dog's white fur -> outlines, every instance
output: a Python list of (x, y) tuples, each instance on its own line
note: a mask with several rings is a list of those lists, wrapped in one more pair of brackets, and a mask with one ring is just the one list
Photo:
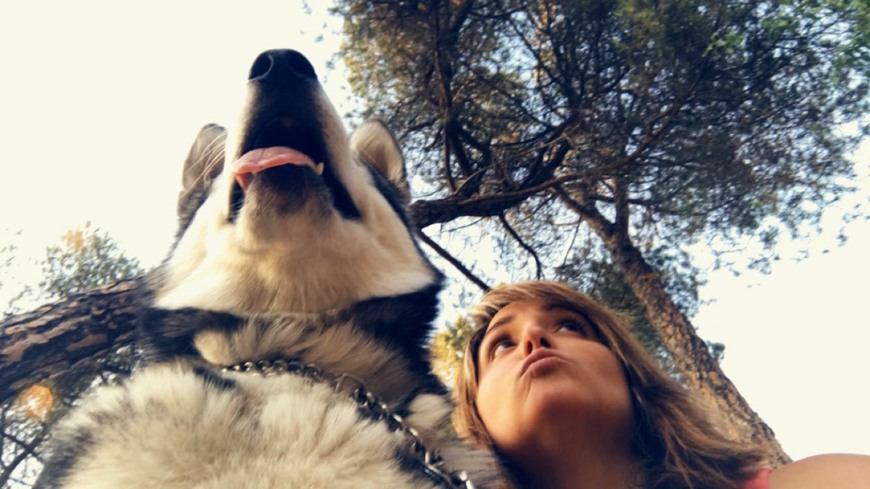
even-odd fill
[[(178, 244), (169, 264), (166, 282), (158, 293), (157, 306), (169, 309), (188, 307), (217, 310), (258, 312), (274, 310), (304, 312), (314, 312), (343, 307), (366, 298), (358, 293), (361, 289), (369, 296), (389, 296), (420, 288), (433, 281), (432, 272), (414, 246), (408, 230), (379, 192), (372, 192), (371, 176), (355, 159), (338, 115), (322, 91), (317, 104), (327, 125), (324, 129), (333, 167), (362, 214), (360, 222), (348, 222), (333, 209), (312, 201), (306, 212), (286, 215), (265, 215), (255, 206), (246, 205), (236, 223), (228, 224), (226, 204), (234, 180), (228, 160), (216, 182), (217, 187)], [(383, 163), (382, 171), (397, 182), (403, 182), (405, 167), (400, 153), (389, 149), (381, 149), (379, 125), (365, 125), (355, 135), (355, 144), (368, 153), (381, 151), (376, 161)], [(238, 149), (228, 147), (227, 158), (238, 156)], [(311, 236), (311, 240), (299, 241), (298, 236)]]

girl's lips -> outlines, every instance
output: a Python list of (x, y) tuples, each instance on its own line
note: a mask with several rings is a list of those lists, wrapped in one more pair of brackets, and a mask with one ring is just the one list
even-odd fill
[(557, 354), (553, 351), (547, 348), (538, 348), (525, 358), (521, 366), (520, 376), (524, 375), (532, 365), (540, 361), (549, 359), (558, 360), (563, 360), (562, 357)]

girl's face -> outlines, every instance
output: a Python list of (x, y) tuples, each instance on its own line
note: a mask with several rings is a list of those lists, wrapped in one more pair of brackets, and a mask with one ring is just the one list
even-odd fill
[(536, 448), (559, 449), (559, 443), (625, 443), (630, 437), (633, 424), (630, 393), (622, 365), (615, 355), (598, 340), (595, 326), (583, 315), (565, 308), (548, 306), (535, 301), (519, 301), (508, 304), (493, 316), (477, 352), (479, 384), (476, 399), (478, 412), (493, 442), (508, 458), (522, 465), (523, 457), (534, 457)]

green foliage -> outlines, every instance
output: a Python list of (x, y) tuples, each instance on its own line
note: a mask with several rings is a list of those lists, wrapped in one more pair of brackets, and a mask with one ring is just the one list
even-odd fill
[(707, 341), (706, 343), (709, 350), (712, 356), (716, 361), (720, 363), (723, 361), (726, 348), (724, 344), (717, 342), (713, 342)]
[(65, 297), (120, 280), (137, 276), (143, 272), (137, 259), (127, 257), (112, 238), (98, 229), (92, 229), (87, 222), (83, 227), (69, 231), (63, 236), (61, 244), (48, 247), (43, 265), (44, 280), (39, 286), (52, 297)]
[[(466, 179), (478, 179), (492, 193), (535, 184), (550, 176), (576, 175), (591, 198), (603, 208), (613, 199), (611, 178), (623, 178), (637, 224), (669, 243), (689, 241), (706, 232), (733, 238), (762, 229), (765, 217), (774, 216), (795, 232), (803, 222), (814, 221), (843, 188), (836, 180), (851, 173), (844, 155), (856, 141), (837, 133), (839, 124), (856, 120), (867, 111), (866, 49), (867, 7), (861, 2), (620, 1), (591, 2), (340, 1), (337, 11), (346, 17), (344, 57), (351, 71), (354, 90), (370, 104), (366, 112), (384, 117), (403, 131), (418, 173), (445, 192), (480, 190), (476, 184), (460, 186)], [(794, 202), (815, 203), (810, 210)]]
[(453, 386), (461, 369), (464, 353), (465, 345), (470, 335), (473, 331), (473, 325), (467, 318), (459, 316), (452, 324), (438, 332), (433, 338), (430, 349), (433, 367), (436, 374), (447, 386)]
[[(1, 319), (13, 314), (20, 312), (18, 305), (22, 299), (33, 294), (31, 285), (21, 283), (12, 276), (16, 264), (18, 247), (13, 240), (0, 247), (0, 289), (8, 301), (0, 318)], [(20, 231), (14, 234), (16, 238), (20, 236)]]

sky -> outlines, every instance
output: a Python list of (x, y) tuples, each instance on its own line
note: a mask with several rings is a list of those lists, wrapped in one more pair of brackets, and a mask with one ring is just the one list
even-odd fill
[[(0, 198), (0, 246), (14, 242), (18, 251), (12, 275), (1, 278), (0, 301), (18, 283), (38, 282), (38, 270), (32, 265), (65, 231), (89, 223), (109, 233), (127, 253), (149, 267), (162, 259), (173, 237), (181, 164), (198, 129), (208, 122), (233, 123), (251, 61), (263, 50), (288, 46), (308, 55), (342, 114), (352, 101), (343, 71), (327, 67), (342, 41), (338, 20), (308, 16), (299, 0), (230, 2), (157, 0), (145, 2), (35, 0), (26, 2), (0, 2), (0, 150), (5, 157)], [(795, 459), (819, 453), (846, 452), (870, 454), (870, 354), (870, 320), (867, 313), (870, 237), (870, 221), (854, 221), (843, 228), (849, 239), (841, 247), (834, 238), (842, 225), (836, 217), (855, 203), (867, 206), (870, 194), (870, 141), (855, 155), (858, 191), (832, 209), (819, 236), (785, 245), (769, 276), (748, 271), (736, 277), (725, 271), (711, 271), (701, 293), (705, 304), (693, 320), (703, 338), (726, 344), (723, 370), (775, 433), (786, 451)], [(706, 266), (702, 248), (698, 251), (698, 265)], [(312, 5), (315, 14), (323, 14), (324, 5)]]

